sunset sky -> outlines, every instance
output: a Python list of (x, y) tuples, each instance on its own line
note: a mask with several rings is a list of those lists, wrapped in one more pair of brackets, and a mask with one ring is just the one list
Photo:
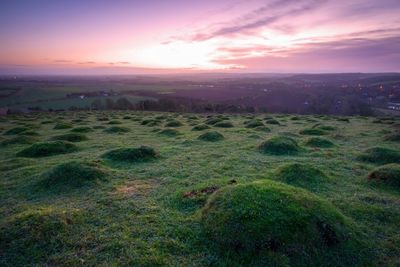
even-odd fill
[(109, 0), (0, 0), (0, 74), (131, 74), (181, 72), (324, 72), (400, 72), (400, 0), (395, 0), (239, 0), (204, 0), (200, 1), (182, 0), (113, 1)]

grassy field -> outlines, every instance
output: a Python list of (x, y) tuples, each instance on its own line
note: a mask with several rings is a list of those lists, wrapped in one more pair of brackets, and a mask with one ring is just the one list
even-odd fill
[(400, 133), (400, 120), (389, 118), (303, 116), (279, 114), (241, 115), (214, 115), (123, 112), (68, 112), (0, 117), (0, 202), (0, 266), (48, 266), (346, 266), (400, 266)]

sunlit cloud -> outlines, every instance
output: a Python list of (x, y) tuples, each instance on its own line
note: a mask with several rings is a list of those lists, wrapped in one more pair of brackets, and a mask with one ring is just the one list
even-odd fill
[[(386, 60), (392, 71), (400, 71), (400, 63), (394, 60), (400, 51), (400, 46), (392, 44), (400, 35), (400, 2), (396, 0), (355, 0), (351, 1), (339, 0), (272, 0), (230, 1), (226, 0), (197, 2), (172, 0), (161, 10), (158, 3), (131, 4), (122, 2), (120, 7), (104, 4), (88, 18), (77, 18), (75, 23), (83, 27), (70, 28), (67, 23), (67, 14), (61, 14), (56, 18), (59, 24), (37, 24), (39, 28), (48, 31), (37, 31), (35, 36), (31, 31), (29, 38), (18, 33), (17, 23), (0, 30), (4, 40), (0, 45), (0, 64), (19, 64), (37, 66), (51, 63), (73, 67), (87, 68), (100, 67), (185, 70), (198, 70), (283, 71), (340, 71), (352, 64), (352, 68), (367, 71), (382, 71), (382, 57)], [(304, 69), (299, 59), (304, 60), (305, 54), (314, 62)], [(368, 59), (362, 60), (359, 55), (363, 51), (369, 51)], [(136, 14), (136, 10), (147, 10)], [(100, 20), (101, 15), (106, 19)], [(48, 60), (41, 60), (44, 56)]]

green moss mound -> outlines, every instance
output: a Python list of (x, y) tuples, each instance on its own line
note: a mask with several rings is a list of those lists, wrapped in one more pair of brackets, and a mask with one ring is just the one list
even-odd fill
[(32, 144), (36, 142), (37, 140), (37, 139), (31, 136), (19, 135), (20, 136), (13, 137), (9, 139), (3, 140), (1, 143), (2, 146), (5, 146), (17, 144)]
[(386, 135), (384, 139), (387, 141), (391, 141), (398, 142), (400, 141), (400, 133), (392, 133), (394, 134), (390, 134)]
[(175, 120), (174, 120), (170, 121), (165, 124), (165, 127), (179, 127), (184, 125), (179, 121)]
[(389, 164), (381, 166), (375, 169), (371, 172), (369, 173), (368, 177), (370, 180), (381, 181), (385, 183), (386, 184), (395, 186), (399, 188), (400, 188), (400, 164), (398, 164), (392, 163), (394, 164)]
[(87, 133), (95, 131), (92, 128), (88, 127), (77, 127), (72, 129), (71, 128), (71, 132), (78, 133)]
[(326, 135), (327, 133), (327, 132), (321, 129), (317, 128), (306, 128), (308, 129), (304, 129), (299, 132), (300, 134), (305, 135)]
[(207, 119), (205, 123), (209, 125), (213, 125), (219, 122), (223, 121), (223, 119), (218, 117), (213, 117), (208, 119)]
[(78, 133), (67, 133), (69, 134), (65, 134), (52, 137), (51, 140), (60, 140), (72, 142), (79, 142), (88, 140), (88, 137), (85, 135)]
[(209, 131), (199, 136), (198, 139), (204, 141), (214, 142), (219, 141), (224, 139), (224, 136), (220, 133), (216, 131)]
[(8, 171), (13, 170), (34, 164), (35, 164), (35, 161), (33, 159), (23, 158), (15, 158), (7, 160), (3, 161), (0, 161), (0, 171)]
[(17, 153), (17, 156), (22, 157), (42, 157), (56, 155), (60, 154), (71, 153), (76, 151), (79, 149), (74, 144), (64, 141), (54, 141), (52, 142), (46, 142), (36, 143), (25, 149)]
[(0, 244), (3, 263), (11, 262), (17, 266), (33, 266), (42, 261), (47, 259), (56, 253), (62, 248), (68, 246), (68, 237), (73, 231), (74, 225), (79, 223), (81, 219), (80, 214), (76, 211), (55, 210), (50, 208), (33, 208), (29, 210), (7, 218), (0, 226), (0, 233), (1, 239)]
[(43, 174), (44, 179), (40, 183), (41, 186), (49, 189), (58, 188), (64, 189), (68, 188), (79, 187), (87, 184), (92, 183), (98, 180), (103, 180), (106, 175), (106, 171), (99, 166), (100, 165), (79, 162), (75, 161), (65, 163), (55, 166), (54, 168)]
[(264, 122), (267, 124), (276, 125), (280, 125), (280, 122), (278, 120), (274, 119), (268, 119)]
[(224, 128), (231, 128), (235, 126), (230, 122), (228, 121), (222, 121), (217, 123), (216, 122), (213, 126), (215, 127)]
[(123, 124), (121, 123), (123, 122), (116, 120), (112, 120), (108, 122), (108, 124), (113, 125)]
[(14, 135), (21, 134), (25, 132), (30, 130), (30, 128), (24, 127), (15, 127), (10, 129), (5, 132), (4, 131), (4, 135)]
[(140, 162), (143, 162), (151, 160), (157, 158), (158, 154), (157, 153), (153, 148), (146, 146), (142, 146), (138, 148), (122, 148), (109, 151), (102, 155), (102, 157), (115, 161)]
[(310, 266), (321, 266), (322, 262), (331, 264), (336, 260), (346, 257), (350, 258), (354, 263), (359, 261), (358, 241), (352, 225), (347, 218), (338, 211), (332, 204), (305, 190), (287, 185), (271, 181), (265, 181), (225, 187), (219, 190), (211, 196), (201, 213), (201, 221), (209, 238), (219, 244), (223, 250), (232, 250), (238, 252), (242, 255), (248, 253), (256, 253), (259, 257), (263, 255), (284, 257), (297, 266), (301, 266), (300, 262), (306, 262)]
[(177, 129), (172, 129), (168, 128), (167, 129), (163, 129), (158, 133), (165, 136), (172, 137), (180, 135), (179, 131), (175, 130)]
[(332, 131), (336, 130), (336, 127), (335, 126), (327, 125), (320, 125), (315, 128), (325, 131)]
[(265, 126), (260, 126), (253, 128), (258, 131), (265, 132), (271, 132), (271, 129)]
[(211, 128), (207, 125), (205, 124), (198, 124), (200, 125), (195, 125), (192, 129), (192, 131), (201, 131), (206, 130)]
[(68, 129), (73, 128), (73, 125), (72, 124), (63, 122), (60, 122), (56, 124), (53, 129)]
[(288, 155), (295, 154), (299, 152), (300, 148), (297, 142), (297, 141), (292, 138), (284, 136), (275, 136), (260, 144), (258, 148), (263, 153), (275, 155)]
[(259, 120), (252, 120), (244, 122), (245, 128), (255, 128), (264, 126), (263, 122)]
[(301, 186), (319, 183), (326, 181), (329, 179), (325, 173), (318, 169), (308, 164), (293, 163), (289, 163), (282, 166), (278, 168), (274, 174), (274, 178), (276, 178), (286, 183), (294, 185)]
[(359, 155), (358, 159), (364, 161), (378, 164), (399, 163), (400, 163), (400, 152), (396, 150), (382, 147), (374, 147), (363, 151), (365, 152), (360, 155)]
[(130, 129), (126, 127), (117, 126), (114, 126), (110, 127), (104, 130), (105, 133), (111, 133), (109, 134), (116, 133), (126, 133), (130, 131)]
[(325, 148), (329, 148), (334, 146), (334, 143), (331, 141), (325, 138), (317, 137), (311, 137), (307, 139), (304, 144), (307, 146), (314, 147)]

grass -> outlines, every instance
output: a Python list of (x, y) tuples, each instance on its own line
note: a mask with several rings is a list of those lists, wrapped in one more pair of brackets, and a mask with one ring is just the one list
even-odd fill
[[(377, 146), (399, 152), (400, 143), (384, 139), (387, 134), (396, 133), (398, 124), (372, 124), (373, 118), (347, 117), (349, 122), (339, 121), (333, 116), (295, 115), (299, 118), (291, 121), (292, 115), (268, 114), (269, 118), (279, 119), (280, 125), (268, 125), (268, 131), (245, 127), (244, 122), (254, 120), (265, 122), (265, 114), (234, 115), (197, 114), (173, 113), (116, 111), (89, 111), (85, 112), (56, 112), (6, 116), (0, 121), (1, 141), (27, 135), (3, 135), (11, 129), (21, 126), (38, 133), (33, 144), (17, 143), (0, 147), (0, 266), (290, 266), (397, 266), (400, 261), (399, 231), (400, 211), (400, 193), (397, 186), (380, 179), (368, 179), (369, 175), (387, 164), (358, 159), (369, 148)], [(205, 229), (202, 213), (213, 199), (221, 200), (220, 196), (230, 188), (245, 187), (260, 183), (261, 191), (272, 190), (273, 194), (260, 194), (265, 201), (254, 201), (258, 194), (247, 194), (236, 207), (250, 216), (266, 216), (273, 222), (282, 221), (272, 208), (282, 211), (283, 218), (305, 223), (304, 232), (298, 233), (299, 226), (295, 223), (290, 224), (294, 231), (285, 230), (288, 225), (280, 222), (279, 237), (290, 232), (293, 236), (281, 243), (272, 239), (263, 246), (237, 250), (216, 240), (212, 231)], [(42, 143), (53, 137), (71, 133), (85, 134), (89, 140), (75, 144), (73, 153), (58, 153), (51, 156), (18, 157), (16, 153)], [(225, 137), (216, 143), (198, 140), (199, 135), (213, 130), (192, 131), (193, 125), (202, 125), (211, 118), (231, 122), (235, 128), (212, 128)], [(278, 137), (288, 137), (297, 144), (295, 153), (261, 153), (256, 149), (260, 143)], [(146, 143), (156, 150), (156, 159), (136, 161), (130, 149), (139, 148)], [(299, 135), (302, 129), (311, 128), (317, 124), (336, 127), (324, 137)], [(179, 136), (168, 138), (160, 134), (158, 129), (171, 120), (183, 122), (179, 129)], [(333, 246), (321, 244), (321, 235), (331, 237), (332, 229), (337, 236), (349, 232), (354, 239), (346, 239)], [(50, 173), (71, 161), (79, 165), (61, 169), (59, 179), (44, 187)], [(113, 126), (106, 123), (115, 119), (124, 123), (116, 126), (128, 129), (124, 134), (109, 134), (103, 130)], [(106, 175), (93, 179), (79, 179), (87, 167), (101, 170)], [(306, 145), (311, 138), (324, 138), (335, 145), (327, 148)], [(115, 160), (102, 156), (108, 152), (127, 148), (129, 153), (118, 153), (124, 160)], [(76, 120), (84, 121), (71, 123), (74, 128), (53, 130), (55, 122), (71, 122)], [(255, 232), (267, 237), (260, 220), (253, 220)], [(140, 124), (145, 119), (162, 121), (158, 127), (148, 127)], [(339, 214), (339, 222), (344, 218), (343, 228), (337, 229), (331, 214)], [(226, 214), (233, 214), (218, 204), (214, 210)], [(78, 127), (90, 127), (93, 131), (73, 132)], [(325, 225), (312, 223), (316, 217), (324, 219)], [(285, 177), (293, 177), (290, 181), (279, 176), (286, 168)], [(288, 168), (297, 163), (306, 169)], [(313, 176), (316, 169), (326, 176)], [(259, 204), (263, 212), (254, 212)], [(319, 208), (328, 207), (328, 214)], [(272, 185), (268, 178), (279, 182)], [(228, 225), (218, 224), (216, 229)], [(41, 124), (44, 120), (52, 123)]]

